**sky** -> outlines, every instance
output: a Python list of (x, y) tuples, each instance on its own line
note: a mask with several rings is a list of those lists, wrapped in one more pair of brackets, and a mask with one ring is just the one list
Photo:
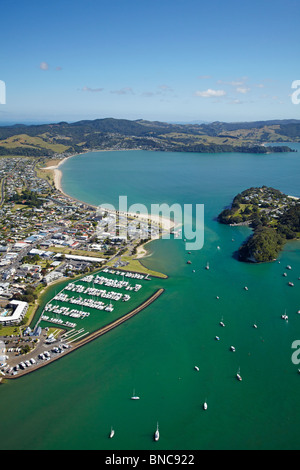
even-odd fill
[(249, 2), (229, 0), (53, 0), (46, 2), (31, 0), (15, 0), (1, 4), (0, 55), (0, 124), (13, 123), (74, 121), (109, 117), (134, 120), (142, 119), (172, 122), (207, 122), (218, 121), (233, 122), (278, 119), (300, 119), (300, 106), (292, 102), (292, 83), (300, 78), (299, 46), (300, 42), (300, 0), (253, 0)]

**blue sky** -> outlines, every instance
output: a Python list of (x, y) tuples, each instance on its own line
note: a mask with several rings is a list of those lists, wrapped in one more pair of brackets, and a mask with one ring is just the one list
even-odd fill
[(6, 83), (6, 104), (0, 104), (0, 123), (39, 121), (47, 122), (70, 121), (108, 117), (182, 122), (201, 121), (246, 121), (273, 119), (300, 118), (300, 107), (291, 102), (291, 85), (294, 80), (300, 80), (299, 54), (300, 34), (300, 5), (298, 0), (265, 0), (246, 2), (234, 0), (72, 0), (52, 0), (48, 2), (16, 0), (1, 5), (0, 56), (0, 79)]

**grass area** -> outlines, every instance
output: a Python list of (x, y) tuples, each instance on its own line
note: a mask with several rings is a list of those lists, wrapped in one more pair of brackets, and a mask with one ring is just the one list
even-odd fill
[(57, 253), (68, 254), (83, 256), (99, 258), (103, 258), (104, 256), (103, 252), (93, 251), (71, 249), (70, 247), (50, 247), (49, 250), (50, 251)]
[(33, 148), (37, 148), (35, 147), (51, 150), (55, 152), (61, 153), (67, 150), (70, 147), (62, 144), (57, 144), (45, 141), (45, 140), (38, 136), (34, 137), (29, 136), (25, 134), (19, 134), (21, 135), (16, 135), (0, 141), (0, 145), (7, 148), (12, 149), (18, 147)]
[[(122, 270), (136, 272), (147, 274), (158, 277), (164, 279), (166, 279), (168, 276), (162, 273), (151, 270), (145, 267), (140, 260), (132, 258), (131, 256), (123, 256), (122, 255), (121, 260), (125, 262), (126, 262), (130, 263), (123, 267), (118, 267), (118, 270)], [(115, 260), (114, 260), (107, 263), (106, 266), (113, 267), (115, 263)]]

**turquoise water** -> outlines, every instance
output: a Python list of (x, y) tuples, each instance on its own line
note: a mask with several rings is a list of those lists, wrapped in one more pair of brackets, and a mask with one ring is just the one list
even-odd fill
[[(257, 266), (238, 262), (233, 254), (250, 232), (246, 227), (230, 227), (218, 224), (215, 218), (238, 192), (251, 186), (268, 185), (300, 198), (300, 153), (266, 155), (242, 154), (201, 154), (128, 151), (124, 152), (97, 152), (71, 158), (63, 166), (63, 189), (70, 195), (93, 204), (111, 203), (117, 206), (119, 195), (128, 195), (128, 204), (142, 203), (149, 207), (153, 203), (205, 204), (205, 241), (203, 249), (187, 254), (183, 239), (156, 240), (148, 246), (149, 256), (142, 261), (148, 267), (168, 274), (168, 279), (154, 282), (165, 289), (165, 294), (134, 318), (104, 336), (38, 372), (0, 387), (2, 408), (0, 421), (1, 449), (154, 449), (177, 450), (214, 449), (299, 449), (299, 382), (298, 367), (291, 362), (292, 342), (300, 338), (299, 292), (300, 260), (300, 242), (289, 242), (276, 262)], [(155, 443), (152, 438), (158, 420), (161, 439)], [(133, 389), (142, 398), (138, 401), (130, 400)], [(279, 318), (286, 308), (289, 318), (288, 323)], [(293, 266), (286, 279), (282, 275), (288, 264)], [(114, 439), (107, 439), (112, 425), (116, 431)], [(235, 376), (239, 368), (244, 381), (238, 382)], [(296, 283), (294, 288), (287, 286), (288, 280)], [(203, 412), (203, 402), (208, 402), (208, 410)], [(205, 270), (206, 262), (210, 262), (210, 271)], [(54, 291), (48, 293), (45, 300), (49, 300)], [(218, 325), (222, 318), (226, 327)], [(237, 352), (229, 351), (232, 344)]]

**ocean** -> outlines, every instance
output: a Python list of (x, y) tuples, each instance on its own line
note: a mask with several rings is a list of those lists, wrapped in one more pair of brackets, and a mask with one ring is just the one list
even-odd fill
[[(168, 279), (153, 280), (156, 286), (166, 289), (162, 296), (138, 315), (107, 334), (37, 372), (0, 386), (1, 411), (0, 430), (0, 448), (10, 450), (18, 449), (147, 450), (264, 449), (299, 449), (299, 381), (298, 366), (292, 362), (292, 343), (300, 338), (300, 297), (300, 241), (288, 242), (276, 262), (258, 265), (242, 263), (236, 259), (236, 250), (252, 231), (246, 227), (231, 227), (219, 224), (215, 218), (241, 190), (256, 186), (271, 186), (289, 195), (300, 197), (300, 153), (259, 155), (255, 154), (205, 154), (137, 151), (106, 152), (93, 152), (69, 159), (61, 166), (63, 190), (71, 196), (95, 205), (110, 203), (117, 208), (120, 194), (128, 196), (128, 206), (139, 202), (150, 209), (151, 204), (204, 204), (204, 247), (188, 254), (183, 239), (156, 240), (147, 245), (148, 256), (141, 260), (150, 269), (168, 274)], [(153, 436), (159, 422), (160, 440), (154, 443)], [(287, 279), (282, 275), (288, 264), (292, 267)], [(45, 297), (45, 303), (54, 295), (54, 287)], [(286, 309), (289, 318), (288, 323), (280, 318)], [(134, 389), (140, 400), (130, 400)], [(114, 439), (108, 438), (112, 426), (115, 430)], [(236, 378), (238, 369), (243, 379), (240, 383)], [(208, 403), (208, 410), (203, 410), (203, 402)], [(288, 287), (289, 281), (294, 282), (295, 288)], [(299, 151), (300, 144), (290, 144)], [(208, 261), (211, 269), (204, 269)], [(219, 326), (222, 319), (226, 327)]]

